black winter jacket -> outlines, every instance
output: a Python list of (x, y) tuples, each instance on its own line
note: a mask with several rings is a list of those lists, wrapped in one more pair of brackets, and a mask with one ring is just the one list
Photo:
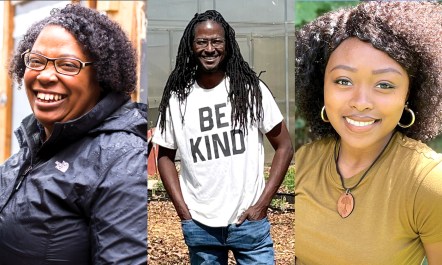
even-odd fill
[(128, 97), (110, 93), (98, 103), (91, 111), (79, 118), (65, 123), (56, 123), (52, 134), (46, 142), (42, 143), (40, 135), (42, 130), (32, 114), (24, 119), (16, 134), (20, 144), (20, 151), (7, 160), (0, 168), (0, 265), (20, 265), (59, 264), (67, 265), (130, 264), (146, 264), (147, 226), (147, 120), (146, 105), (130, 102)]

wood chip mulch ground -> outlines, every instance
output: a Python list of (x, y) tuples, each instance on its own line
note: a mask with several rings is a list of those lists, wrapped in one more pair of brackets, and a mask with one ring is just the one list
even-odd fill
[[(183, 239), (180, 222), (177, 216), (172, 203), (169, 201), (150, 201), (148, 204), (148, 265), (189, 265), (188, 251)], [(272, 225), (271, 233), (274, 242), (276, 265), (294, 265), (294, 212), (282, 212), (269, 210), (269, 219)], [(236, 264), (232, 255), (229, 255), (229, 265)]]

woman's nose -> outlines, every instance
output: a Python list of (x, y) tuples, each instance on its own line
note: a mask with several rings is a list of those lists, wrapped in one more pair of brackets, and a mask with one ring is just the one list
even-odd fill
[(371, 90), (367, 87), (365, 87), (361, 86), (354, 89), (350, 102), (351, 107), (355, 108), (356, 109), (361, 112), (367, 109), (372, 109), (373, 107), (372, 101), (371, 98)]
[(48, 63), (45, 68), (46, 69), (41, 70), (38, 75), (37, 78), (38, 81), (44, 83), (54, 82), (58, 80), (57, 73), (55, 66), (53, 62), (48, 62)]

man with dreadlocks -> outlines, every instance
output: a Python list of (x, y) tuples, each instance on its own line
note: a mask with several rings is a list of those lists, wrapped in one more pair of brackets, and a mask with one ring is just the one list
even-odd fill
[[(153, 140), (159, 147), (158, 164), (161, 178), (180, 218), (185, 241), (189, 248), (191, 264), (227, 264), (228, 250), (232, 251), (238, 264), (274, 264), (273, 242), (270, 236), (270, 225), (266, 217), (268, 207), (283, 179), (293, 155), (291, 140), (281, 114), (269, 90), (258, 78), (256, 74), (243, 59), (232, 28), (217, 11), (210, 10), (200, 14), (196, 14), (187, 26), (180, 41), (176, 65), (166, 84), (159, 109), (160, 115), (156, 133)], [(263, 176), (264, 166), (263, 133), (267, 138), (275, 150), (269, 178), (266, 184)], [(177, 148), (181, 156), (181, 176), (179, 179), (174, 163)]]

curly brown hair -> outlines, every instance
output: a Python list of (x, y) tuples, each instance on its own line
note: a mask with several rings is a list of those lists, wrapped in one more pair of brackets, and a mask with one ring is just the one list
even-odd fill
[(75, 4), (70, 4), (62, 9), (53, 9), (48, 17), (32, 25), (27, 31), (20, 43), (9, 65), (9, 74), (20, 86), (23, 78), (26, 67), (22, 58), (21, 54), (28, 49), (31, 50), (39, 34), (46, 26), (51, 25), (61, 26), (72, 34), (81, 46), (84, 52), (88, 54), (94, 63), (93, 66), (96, 72), (96, 77), (102, 90), (106, 93), (110, 91), (117, 92), (123, 94), (130, 94), (136, 89), (137, 81), (137, 71), (136, 73), (137, 60), (136, 53), (134, 48), (122, 29), (119, 25), (104, 14), (102, 14), (92, 9)]
[[(326, 66), (331, 53), (346, 39), (350, 37), (356, 37), (361, 40), (370, 43), (376, 48), (386, 53), (403, 67), (407, 72), (410, 78), (408, 105), (416, 113), (416, 121), (414, 125), (405, 129), (398, 126), (395, 128), (408, 136), (418, 140), (427, 141), (438, 135), (442, 128), (442, 4), (435, 2), (401, 1), (366, 1), (354, 7), (340, 9), (326, 14), (320, 17), (296, 31), (295, 94), (298, 114), (306, 120), (315, 139), (331, 136), (338, 137), (337, 133), (329, 123), (324, 123), (319, 115), (324, 102), (324, 75)], [(408, 122), (400, 120), (404, 125)]]

